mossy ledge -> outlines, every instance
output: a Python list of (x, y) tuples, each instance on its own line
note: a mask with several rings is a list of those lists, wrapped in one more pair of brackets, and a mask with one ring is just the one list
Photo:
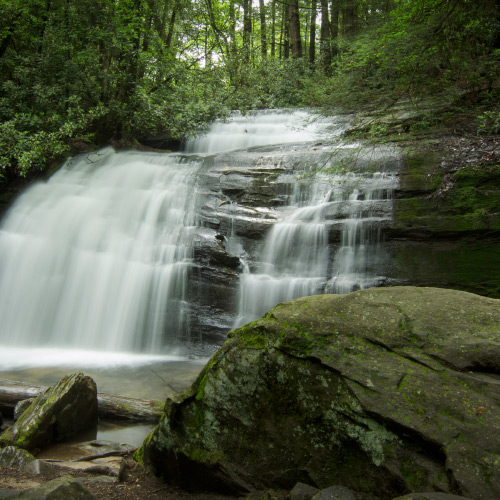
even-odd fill
[(193, 490), (214, 490), (235, 493), (265, 487), (291, 488), (298, 480), (321, 488), (340, 483), (358, 492), (362, 499), (386, 499), (414, 491), (445, 491), (484, 500), (500, 499), (500, 478), (497, 473), (500, 460), (500, 387), (497, 382), (500, 371), (500, 301), (454, 290), (410, 287), (367, 289), (346, 295), (328, 295), (300, 298), (277, 307), (261, 319), (231, 332), (229, 339), (213, 357), (190, 389), (166, 403), (164, 417), (140, 450), (140, 459), (169, 481)]

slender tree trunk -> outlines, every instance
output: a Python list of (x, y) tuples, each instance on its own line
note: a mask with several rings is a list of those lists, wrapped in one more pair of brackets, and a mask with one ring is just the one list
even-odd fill
[(340, 14), (339, 0), (333, 0), (331, 4), (330, 13), (331, 13), (330, 20), (331, 42), (331, 49), (332, 59), (338, 55), (339, 51), (338, 47), (339, 25), (339, 12)]
[(243, 0), (244, 17), (243, 22), (243, 58), (245, 62), (250, 62), (251, 44), (251, 34), (252, 30), (251, 13), (251, 0)]
[(355, 34), (357, 29), (357, 9), (356, 0), (344, 0), (342, 7), (342, 32), (344, 36), (348, 38)]
[[(302, 48), (303, 54), (309, 54), (308, 50), (309, 34), (309, 30), (310, 16), (306, 15), (305, 16), (305, 23), (303, 31)], [(306, 7), (310, 9), (309, 3), (311, 2), (306, 2)], [(299, 13), (300, 15), (300, 10)]]
[(165, 40), (165, 44), (166, 48), (170, 50), (172, 45), (172, 40), (174, 31), (177, 12), (177, 8), (176, 4), (173, 8), (170, 19), (168, 29), (167, 35)]
[(300, 32), (300, 22), (298, 0), (289, 0), (289, 14), (290, 36), (290, 43), (292, 55), (292, 59), (297, 59), (302, 57), (302, 48)]
[(210, 68), (211, 66), (211, 51), (209, 48), (209, 27), (207, 24), (205, 27), (204, 51), (205, 67), (206, 68)]
[(266, 13), (265, 9), (264, 0), (259, 0), (260, 27), (261, 29), (261, 53), (263, 58), (267, 58), (267, 48), (266, 25)]
[(288, 59), (289, 57), (290, 46), (289, 29), (289, 10), (288, 3), (284, 1), (283, 6), (283, 24), (282, 28), (283, 42), (283, 55), (284, 59)]
[[(145, 25), (142, 40), (142, 44), (141, 51), (146, 53), (149, 49), (150, 41), (150, 33), (153, 22), (152, 16), (148, 16), (144, 21)], [(144, 63), (139, 65), (137, 75), (138, 80), (142, 79), (145, 74), (146, 67)]]
[(271, 5), (271, 17), (272, 21), (271, 36), (271, 57), (275, 58), (276, 32), (276, 0), (272, 0)]
[(230, 58), (233, 59), (236, 57), (237, 46), (236, 41), (236, 27), (235, 8), (235, 4), (234, 0), (229, 1), (229, 21), (230, 27), (229, 25), (230, 35)]
[(317, 6), (317, 0), (311, 0), (311, 14), (310, 21), (311, 25), (310, 27), (309, 50), (309, 61), (312, 67), (315, 63), (316, 51), (316, 28)]
[(329, 15), (328, 6), (328, 0), (321, 0), (321, 20), (320, 43), (320, 52), (321, 64), (325, 73), (330, 73), (332, 60), (331, 48), (330, 27)]

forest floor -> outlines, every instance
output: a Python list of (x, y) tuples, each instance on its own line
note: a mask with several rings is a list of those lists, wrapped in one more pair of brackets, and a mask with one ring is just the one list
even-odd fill
[(149, 474), (145, 473), (143, 469), (129, 458), (126, 463), (126, 473), (123, 481), (103, 482), (94, 482), (95, 474), (78, 471), (71, 471), (61, 468), (54, 468), (54, 472), (48, 475), (38, 475), (27, 472), (19, 468), (0, 466), (0, 498), (4, 498), (1, 490), (23, 490), (34, 487), (61, 476), (71, 476), (83, 478), (83, 484), (98, 500), (169, 500), (177, 499), (196, 500), (231, 500), (239, 497), (206, 493), (191, 493), (167, 484), (161, 480)]

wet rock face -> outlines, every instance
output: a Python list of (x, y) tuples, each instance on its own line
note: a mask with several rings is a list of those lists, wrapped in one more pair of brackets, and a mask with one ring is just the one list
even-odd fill
[(54, 388), (48, 389), (37, 397), (27, 409), (19, 417), (17, 421), (0, 436), (0, 446), (10, 444), (28, 450), (40, 449), (55, 441), (60, 441), (69, 437), (79, 431), (97, 424), (97, 391), (95, 382), (91, 378), (79, 373), (64, 377)]
[[(193, 229), (194, 248), (188, 295), (190, 307), (189, 335), (221, 343), (239, 315), (246, 318), (248, 311), (239, 309), (239, 301), (244, 301), (247, 292), (240, 289), (241, 275), (245, 269), (258, 273), (264, 264), (263, 253), (273, 245), (268, 242), (269, 235), (275, 225), (283, 221), (300, 207), (321, 205), (321, 216), (305, 215), (304, 225), (316, 222), (324, 227), (325, 245), (331, 244), (331, 249), (325, 248), (324, 273), (312, 276), (318, 280), (317, 293), (326, 290), (328, 281), (337, 271), (336, 253), (350, 240), (362, 240), (369, 258), (361, 258), (360, 269), (347, 266), (353, 273), (367, 270), (376, 276), (372, 283), (385, 280), (378, 273), (376, 260), (384, 257), (381, 247), (381, 233), (389, 227), (392, 216), (391, 196), (393, 187), (397, 182), (394, 173), (398, 170), (401, 157), (395, 150), (381, 148), (376, 154), (368, 148), (361, 149), (354, 154), (351, 148), (336, 144), (309, 143), (262, 147), (217, 154), (203, 158), (203, 164), (198, 171), (196, 185), (196, 210), (199, 226)], [(345, 220), (354, 219), (358, 222), (369, 219), (367, 230), (358, 225), (347, 236)], [(296, 236), (292, 246), (299, 248), (311, 246), (309, 238)], [(354, 195), (358, 200), (358, 205), (366, 208), (353, 215), (351, 199)], [(288, 273), (299, 281), (309, 279), (290, 269)], [(372, 200), (374, 182), (383, 187)], [(266, 302), (264, 311), (280, 301), (271, 299)], [(355, 174), (346, 173), (342, 162), (347, 162)], [(383, 175), (374, 172), (387, 172), (386, 181), (379, 182)], [(325, 175), (324, 169), (331, 170), (331, 176)], [(254, 292), (261, 296), (265, 292)]]
[(262, 319), (233, 331), (221, 350), (216, 353), (190, 389), (167, 403), (164, 417), (138, 454), (166, 479), (194, 489), (214, 489), (234, 492), (263, 487), (292, 488), (298, 481), (321, 488), (336, 484), (364, 494), (363, 498), (388, 499), (414, 491), (440, 491), (483, 500), (500, 498), (500, 479), (497, 474), (500, 449), (500, 387), (495, 376), (500, 372), (500, 301), (457, 291), (428, 288), (399, 287), (371, 289), (340, 296), (326, 295), (297, 299), (274, 308)]
[(460, 289), (483, 295), (500, 298), (500, 258), (497, 250), (500, 239), (500, 167), (496, 165), (482, 165), (474, 163), (470, 151), (457, 162), (457, 151), (461, 148), (455, 148), (454, 152), (449, 150), (439, 153), (434, 152), (409, 154), (399, 173), (400, 182), (395, 198), (393, 223), (387, 232), (387, 250), (391, 256), (389, 268), (384, 271), (398, 283), (425, 286), (442, 286)]

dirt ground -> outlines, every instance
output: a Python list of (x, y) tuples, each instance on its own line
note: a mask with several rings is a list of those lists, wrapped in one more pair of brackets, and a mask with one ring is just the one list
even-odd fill
[(44, 477), (26, 472), (18, 468), (0, 466), (0, 489), (17, 490), (30, 488), (60, 476), (68, 475), (85, 478), (84, 485), (98, 500), (156, 500), (175, 499), (198, 500), (231, 500), (239, 497), (212, 494), (190, 493), (165, 483), (157, 478), (146, 474), (129, 458), (126, 463), (126, 473), (123, 481), (107, 482), (91, 482), (95, 475), (83, 472), (68, 472), (62, 469), (56, 469), (55, 473)]

